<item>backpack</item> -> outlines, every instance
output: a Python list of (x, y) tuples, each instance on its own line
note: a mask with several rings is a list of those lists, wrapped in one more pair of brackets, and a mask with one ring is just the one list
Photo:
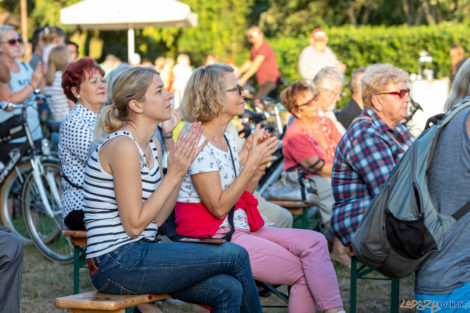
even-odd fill
[(369, 207), (365, 212), (351, 240), (355, 257), (363, 264), (375, 268), (386, 276), (399, 277), (404, 277), (418, 269), (424, 262), (441, 248), (445, 233), (451, 228), (453, 224), (470, 210), (470, 202), (466, 204), (451, 216), (440, 213), (433, 201), (428, 188), (427, 173), (440, 133), (453, 117), (464, 108), (470, 107), (470, 100), (455, 107), (441, 118), (436, 124), (426, 129), (411, 146), (392, 171), (387, 182), (382, 188), (379, 194), (374, 197)]

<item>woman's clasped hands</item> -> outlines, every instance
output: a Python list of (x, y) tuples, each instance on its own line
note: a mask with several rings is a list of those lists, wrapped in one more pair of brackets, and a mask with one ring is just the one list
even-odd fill
[(173, 148), (170, 152), (167, 163), (167, 171), (168, 175), (175, 175), (183, 177), (186, 173), (190, 167), (192, 163), (196, 157), (205, 146), (209, 140), (206, 139), (202, 144), (198, 146), (202, 135), (203, 127), (200, 122), (192, 124), (186, 136), (181, 133), (179, 134), (178, 139)]

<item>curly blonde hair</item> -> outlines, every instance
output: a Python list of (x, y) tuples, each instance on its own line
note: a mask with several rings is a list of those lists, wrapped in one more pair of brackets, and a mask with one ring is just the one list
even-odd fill
[(181, 104), (183, 116), (186, 121), (193, 122), (199, 121), (204, 122), (210, 121), (219, 115), (224, 105), (225, 97), (225, 84), (224, 73), (233, 73), (233, 68), (229, 66), (221, 64), (214, 64), (197, 68), (192, 74), (187, 84)]
[(372, 97), (377, 94), (386, 91), (385, 89), (390, 83), (394, 83), (403, 82), (407, 83), (409, 79), (409, 75), (401, 69), (390, 64), (386, 63), (387, 64), (374, 64), (367, 67), (362, 78), (363, 98), (364, 108), (373, 108)]

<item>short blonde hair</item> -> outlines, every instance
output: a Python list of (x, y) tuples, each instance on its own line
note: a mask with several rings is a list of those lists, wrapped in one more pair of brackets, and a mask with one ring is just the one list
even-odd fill
[(186, 121), (193, 122), (201, 121), (202, 122), (206, 122), (210, 121), (219, 115), (224, 105), (225, 97), (225, 84), (224, 73), (233, 73), (233, 68), (229, 66), (221, 64), (213, 64), (206, 66), (200, 67), (195, 70), (190, 77), (185, 90), (181, 105), (183, 115)]
[(385, 88), (391, 83), (405, 82), (407, 84), (410, 75), (401, 69), (390, 64), (386, 63), (387, 64), (374, 64), (367, 67), (364, 73), (362, 80), (363, 102), (365, 108), (373, 108), (372, 101), (372, 97), (377, 94), (386, 91)]

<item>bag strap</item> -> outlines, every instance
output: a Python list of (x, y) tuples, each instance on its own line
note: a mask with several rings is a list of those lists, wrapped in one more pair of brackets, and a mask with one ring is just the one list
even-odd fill
[(452, 216), (456, 221), (460, 219), (470, 211), (470, 202), (468, 202), (453, 214), (452, 215)]
[[(223, 238), (224, 239), (228, 241), (231, 241), (232, 236), (235, 230), (234, 223), (234, 217), (235, 205), (233, 205), (228, 214), (228, 220), (230, 227), (231, 228), (229, 232), (227, 232)], [(224, 133), (224, 138), (226, 142), (230, 153), (233, 168), (236, 178), (237, 174), (234, 159), (230, 144), (227, 138)]]
[[(398, 141), (390, 130), (386, 130), (387, 135), (394, 141), (403, 152), (406, 152), (406, 150), (400, 142)], [(358, 116), (360, 117), (356, 117), (352, 122), (351, 125), (356, 122), (362, 120), (372, 120), (372, 118), (368, 116)]]
[(83, 187), (76, 184), (71, 181), (63, 171), (61, 171), (61, 175), (65, 180), (68, 184), (77, 189), (83, 190)]
[[(305, 176), (305, 175), (314, 174), (314, 175), (320, 171), (323, 167), (325, 164), (324, 160), (320, 158), (314, 163), (306, 168), (305, 168), (299, 163), (296, 164), (286, 169), (286, 172), (291, 172), (297, 169), (299, 169), (302, 171), (302, 175)], [(317, 170), (312, 172), (310, 169), (314, 168), (319, 165), (317, 164), (321, 164)]]

